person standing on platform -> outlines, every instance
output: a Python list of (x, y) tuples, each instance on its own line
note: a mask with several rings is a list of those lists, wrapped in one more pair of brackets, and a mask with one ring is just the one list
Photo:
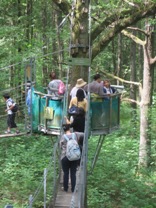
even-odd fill
[(69, 110), (72, 106), (77, 106), (79, 109), (80, 107), (84, 109), (85, 113), (87, 110), (87, 99), (85, 98), (85, 94), (83, 89), (78, 89), (76, 95), (76, 97), (73, 97), (70, 102), (69, 106)]
[(115, 93), (117, 91), (112, 87), (110, 85), (110, 81), (108, 80), (104, 80), (103, 83), (103, 92), (107, 94), (107, 96), (111, 96), (110, 95)]
[[(83, 89), (84, 87), (87, 83), (88, 82), (86, 82), (81, 78), (79, 79), (78, 79), (76, 84), (75, 87), (73, 87), (70, 93), (70, 95), (71, 99), (75, 97), (76, 97), (76, 92), (77, 94), (78, 89)], [(85, 92), (85, 96), (86, 98), (86, 94)]]
[(48, 85), (48, 94), (51, 95), (52, 95), (52, 99), (54, 100), (58, 100), (62, 99), (60, 97), (61, 94), (62, 96), (65, 92), (65, 86), (63, 82), (59, 79), (57, 79), (56, 74), (55, 72), (51, 72), (49, 76), (51, 80)]
[(93, 93), (97, 95), (102, 96), (106, 95), (103, 91), (103, 85), (101, 83), (101, 78), (100, 74), (96, 74), (96, 76), (95, 74), (93, 79), (95, 79), (90, 83), (84, 87), (84, 89), (87, 93), (88, 89), (89, 86), (90, 92), (91, 93)]

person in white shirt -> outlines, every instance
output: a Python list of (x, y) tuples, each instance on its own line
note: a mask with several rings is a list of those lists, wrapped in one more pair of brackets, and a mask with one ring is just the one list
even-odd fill
[(17, 124), (16, 126), (15, 120), (16, 112), (15, 114), (12, 110), (14, 107), (16, 103), (12, 100), (8, 94), (4, 94), (3, 96), (5, 100), (7, 109), (4, 111), (7, 112), (8, 116), (7, 119), (7, 123), (8, 127), (6, 131), (4, 132), (7, 134), (11, 133), (11, 128), (16, 128), (16, 132), (18, 135), (19, 131), (17, 128)]
[[(88, 82), (86, 82), (81, 78), (79, 79), (78, 79), (76, 84), (75, 87), (73, 87), (70, 93), (71, 99), (75, 97), (76, 97), (77, 90), (81, 88), (82, 90), (83, 88), (87, 83)], [(86, 94), (84, 90), (85, 96), (86, 98)]]

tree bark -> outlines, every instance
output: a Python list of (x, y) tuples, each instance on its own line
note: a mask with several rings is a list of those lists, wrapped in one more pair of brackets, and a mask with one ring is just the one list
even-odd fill
[(144, 58), (144, 64), (143, 83), (143, 88), (141, 97), (140, 110), (140, 136), (139, 155), (139, 167), (147, 167), (150, 165), (151, 155), (151, 142), (149, 134), (150, 130), (150, 119), (149, 121), (150, 116), (151, 96), (150, 96), (152, 92), (152, 79), (151, 60), (152, 54), (151, 35), (151, 27), (150, 27), (148, 22), (147, 21), (145, 26), (147, 31), (149, 35), (146, 36), (146, 43), (144, 47), (143, 46)]
[[(72, 13), (71, 18), (71, 38), (70, 43), (71, 41), (70, 48), (70, 52), (71, 58), (89, 58), (89, 41), (88, 26), (88, 22), (89, 4), (89, 0), (85, 0), (84, 2), (81, 0), (76, 0), (74, 6), (75, 10), (76, 11)], [(71, 75), (72, 79), (71, 80), (71, 87), (75, 85), (77, 79), (81, 77), (82, 78), (86, 81), (89, 81), (87, 80), (88, 76), (88, 67), (87, 67), (80, 65), (74, 65), (76, 66), (72, 66)]]
[[(130, 62), (130, 72), (131, 70), (130, 79), (131, 81), (136, 82), (136, 43), (132, 42), (131, 43), (131, 47)], [(131, 83), (130, 88), (130, 98), (134, 100), (136, 100), (136, 89), (135, 85), (132, 85)], [(133, 109), (136, 109), (136, 103), (132, 103), (131, 106)], [(134, 30), (133, 34), (136, 35), (136, 33)]]
[[(117, 76), (120, 77), (121, 71), (121, 66), (122, 52), (122, 35), (120, 32), (118, 35), (118, 43), (117, 58)], [(119, 82), (117, 79), (117, 83), (119, 86)]]
[(46, 78), (45, 78), (48, 73), (47, 60), (46, 53), (47, 55), (47, 37), (46, 33), (47, 25), (47, 6), (46, 1), (42, 1), (42, 6), (43, 4), (42, 11), (42, 44), (43, 58), (44, 60), (42, 68), (42, 72), (44, 76), (43, 75), (44, 79), (41, 81), (43, 82), (43, 86), (46, 86), (47, 82), (46, 83)]

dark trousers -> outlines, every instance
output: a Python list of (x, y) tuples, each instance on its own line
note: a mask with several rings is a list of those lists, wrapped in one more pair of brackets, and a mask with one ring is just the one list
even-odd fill
[(77, 161), (69, 161), (66, 156), (61, 160), (62, 164), (62, 168), (64, 173), (63, 182), (64, 191), (68, 191), (68, 187), (69, 175), (69, 170), (70, 172), (71, 186), (71, 190), (73, 193), (75, 188), (76, 182), (76, 173), (77, 165)]
[(9, 114), (7, 118), (7, 123), (8, 127), (12, 128), (16, 128), (17, 126), (15, 122), (15, 113), (11, 114)]

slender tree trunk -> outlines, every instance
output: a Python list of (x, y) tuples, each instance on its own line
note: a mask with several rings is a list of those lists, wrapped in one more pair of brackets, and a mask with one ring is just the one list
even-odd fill
[[(53, 30), (55, 27), (56, 31), (58, 26), (57, 21), (57, 17), (58, 19), (57, 14), (57, 9), (55, 5), (55, 4), (52, 3), (52, 7), (54, 8), (52, 12), (52, 19), (51, 26)], [(51, 67), (50, 71), (55, 71), (57, 74), (58, 68), (58, 55), (59, 54), (56, 53), (52, 54), (52, 69)], [(55, 34), (52, 39), (52, 50), (55, 51), (53, 52), (58, 51), (57, 42), (57, 37)], [(60, 12), (61, 14), (61, 11)]]
[[(130, 73), (131, 71), (130, 77), (130, 81), (135, 82), (136, 82), (136, 43), (132, 41), (131, 43), (130, 60)], [(131, 118), (132, 134), (133, 138), (137, 138), (136, 134), (137, 132), (135, 131), (137, 123), (137, 114), (136, 109), (137, 107), (135, 102), (132, 102), (131, 105), (131, 116), (132, 114)], [(136, 92), (136, 86), (132, 84), (130, 86), (130, 97), (132, 100), (136, 100), (137, 99)], [(134, 35), (136, 36), (136, 31), (134, 31), (133, 34)]]
[(48, 73), (47, 58), (46, 56), (47, 52), (47, 37), (46, 33), (47, 29), (47, 5), (46, 1), (43, 1), (42, 4), (43, 5), (42, 10), (42, 41), (43, 45), (42, 48), (43, 54), (43, 58), (44, 60), (42, 69), (43, 77), (43, 86), (46, 86), (46, 77)]
[[(132, 41), (131, 44), (130, 60), (130, 70), (131, 72), (130, 77), (130, 81), (136, 82), (136, 43)], [(136, 89), (135, 85), (131, 84), (130, 87), (130, 98), (134, 100), (136, 100)], [(135, 109), (136, 107), (136, 103), (132, 103), (131, 106), (131, 107)], [(133, 35), (136, 35), (136, 33), (134, 30)]]
[[(122, 34), (120, 34), (122, 33), (118, 34), (118, 46), (117, 61), (117, 76), (120, 77), (121, 69), (121, 64), (122, 50)], [(119, 81), (117, 81), (118, 86), (119, 85)]]
[(58, 27), (61, 22), (62, 18), (62, 13), (57, 10), (56, 11), (56, 15), (55, 22), (57, 30), (57, 40), (58, 52), (59, 50), (58, 55), (58, 64), (59, 74), (61, 78), (63, 75), (62, 68), (63, 52), (62, 53), (63, 45), (63, 41), (61, 39), (60, 35), (60, 31)]
[[(115, 42), (113, 39), (112, 44), (112, 60), (113, 64), (114, 74), (116, 74), (117, 64), (116, 63), (116, 59), (115, 46)], [(115, 84), (117, 83), (113, 83), (111, 84)]]
[(32, 41), (33, 34), (32, 19), (32, 11), (33, 7), (32, 0), (28, 0), (27, 3), (27, 12), (26, 10), (27, 17), (26, 32), (26, 37), (28, 42), (28, 44), (31, 39)]
[[(151, 68), (150, 59), (152, 54), (151, 35), (147, 36), (146, 37), (146, 44), (143, 48), (144, 54), (144, 65), (143, 84), (143, 88), (141, 97), (140, 112), (140, 137), (139, 156), (139, 166), (142, 167), (147, 167), (150, 165), (151, 153), (151, 137), (149, 136), (150, 130), (150, 120), (149, 122), (150, 114), (151, 96), (150, 96), (152, 92), (152, 72)], [(150, 31), (151, 29), (147, 22), (146, 24), (146, 32), (150, 32), (148, 33), (151, 34)]]

